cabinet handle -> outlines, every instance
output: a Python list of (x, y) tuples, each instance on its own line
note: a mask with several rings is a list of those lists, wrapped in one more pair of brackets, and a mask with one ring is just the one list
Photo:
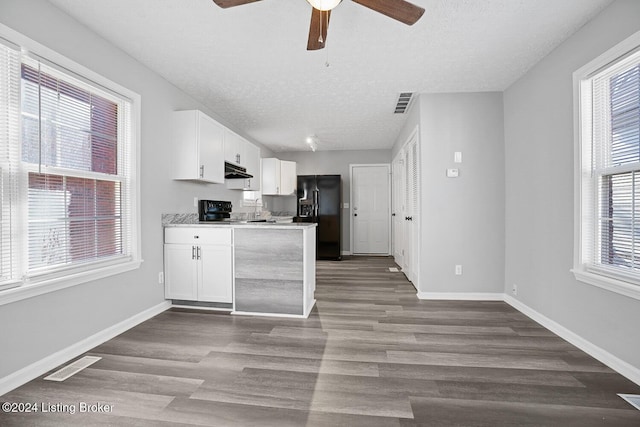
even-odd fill
[(201, 165), (200, 168), (200, 178), (203, 178), (204, 176), (204, 165)]
[(201, 259), (201, 247), (198, 246), (197, 248), (196, 255), (197, 253), (196, 259), (199, 260)]
[(197, 259), (195, 257), (195, 253), (196, 247), (194, 246), (192, 246), (192, 260), (193, 260)]
[(236, 154), (236, 163), (240, 164), (240, 154)]
[(279, 188), (277, 185), (276, 190), (276, 194), (279, 194)]

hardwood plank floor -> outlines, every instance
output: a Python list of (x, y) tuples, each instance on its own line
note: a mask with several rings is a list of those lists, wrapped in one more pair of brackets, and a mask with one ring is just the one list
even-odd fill
[[(389, 272), (394, 260), (384, 257), (348, 257), (341, 262), (319, 261), (317, 271), (317, 305), (308, 319), (264, 318), (172, 309), (87, 352), (103, 359), (63, 382), (49, 382), (39, 378), (1, 397), (0, 401), (74, 406), (77, 412), (0, 413), (0, 426), (76, 426), (99, 425), (156, 426), (450, 426), (601, 426), (640, 426), (640, 413), (615, 393), (640, 394), (640, 388), (504, 303), (463, 301), (420, 301), (402, 273)], [(79, 413), (79, 402), (113, 404), (112, 413)]]

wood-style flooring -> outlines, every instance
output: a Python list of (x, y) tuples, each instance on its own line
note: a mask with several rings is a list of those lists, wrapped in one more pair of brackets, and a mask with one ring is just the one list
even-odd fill
[(113, 413), (49, 413), (8, 414), (0, 412), (0, 426), (85, 426), (98, 425), (129, 426), (371, 426), (640, 426), (640, 412), (619, 397), (616, 393), (640, 394), (639, 387), (502, 302), (420, 301), (402, 273), (388, 272), (388, 267), (396, 266), (390, 258), (350, 257), (340, 262), (318, 261), (316, 305), (309, 319), (264, 318), (171, 309), (86, 353), (103, 359), (64, 382), (49, 382), (39, 378), (1, 397), (0, 401), (72, 405), (79, 411), (79, 402), (113, 404)]

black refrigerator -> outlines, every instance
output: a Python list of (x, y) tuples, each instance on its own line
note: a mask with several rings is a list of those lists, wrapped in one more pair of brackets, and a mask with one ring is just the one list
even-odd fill
[(313, 222), (318, 224), (316, 231), (316, 255), (317, 259), (341, 260), (341, 175), (298, 175), (297, 180), (297, 222)]

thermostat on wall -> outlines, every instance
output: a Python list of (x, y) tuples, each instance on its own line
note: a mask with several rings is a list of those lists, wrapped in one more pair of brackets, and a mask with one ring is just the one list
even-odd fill
[(455, 168), (450, 168), (452, 169), (447, 169), (447, 177), (452, 178), (457, 178), (459, 175), (459, 169)]

